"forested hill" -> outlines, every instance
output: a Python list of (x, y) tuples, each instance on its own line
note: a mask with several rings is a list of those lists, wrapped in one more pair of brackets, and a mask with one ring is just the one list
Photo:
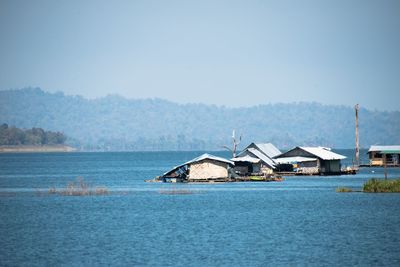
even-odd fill
[(0, 146), (12, 146), (29, 145), (33, 146), (42, 145), (63, 145), (67, 138), (63, 133), (59, 132), (46, 131), (40, 128), (24, 129), (20, 129), (13, 126), (9, 127), (10, 126), (4, 123), (0, 125)]
[[(242, 146), (252, 142), (272, 142), (282, 149), (298, 145), (318, 145), (339, 148), (354, 148), (354, 107), (323, 105), (316, 103), (269, 104), (243, 108), (230, 108), (212, 105), (198, 104), (179, 104), (159, 99), (146, 99), (134, 100), (116, 96), (110, 96), (91, 100), (78, 96), (68, 96), (61, 93), (48, 93), (38, 89), (28, 89), (0, 91), (0, 122), (22, 128), (39, 127), (54, 131), (61, 131), (67, 135), (70, 144), (88, 150), (220, 150), (222, 145), (231, 143), (230, 137), (233, 129), (243, 134)], [(374, 144), (400, 144), (400, 111), (392, 112), (373, 111), (361, 108), (360, 113), (360, 141), (362, 148)]]

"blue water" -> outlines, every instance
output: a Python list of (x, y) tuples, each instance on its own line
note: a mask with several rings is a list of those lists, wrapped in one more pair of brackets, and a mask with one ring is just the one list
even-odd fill
[[(344, 186), (359, 189), (366, 180), (373, 177), (383, 177), (383, 168), (364, 168), (355, 176), (309, 177), (286, 177), (285, 181), (272, 183), (176, 184), (145, 183), (143, 179), (150, 179), (176, 165), (197, 156), (201, 152), (134, 152), (130, 153), (76, 153), (0, 154), (0, 266), (97, 266), (102, 265), (125, 266), (208, 266), (325, 265), (400, 266), (400, 194), (335, 193), (337, 186)], [(111, 194), (100, 196), (72, 197), (46, 194), (50, 187), (62, 188), (80, 175), (92, 186), (106, 186)], [(188, 189), (195, 193), (188, 195), (168, 195), (159, 193), (169, 189)], [(388, 172), (390, 178), (400, 177), (400, 169), (390, 168)], [(350, 157), (344, 164), (350, 164), (352, 151), (338, 151)], [(221, 156), (229, 156), (224, 152), (216, 152)]]

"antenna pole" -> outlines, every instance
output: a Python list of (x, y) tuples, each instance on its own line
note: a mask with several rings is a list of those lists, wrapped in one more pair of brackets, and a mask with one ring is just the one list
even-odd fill
[(358, 118), (359, 104), (356, 104), (355, 107), (355, 146), (356, 144), (355, 153), (355, 162), (358, 167), (359, 165), (359, 131), (358, 126), (359, 128), (358, 122)]

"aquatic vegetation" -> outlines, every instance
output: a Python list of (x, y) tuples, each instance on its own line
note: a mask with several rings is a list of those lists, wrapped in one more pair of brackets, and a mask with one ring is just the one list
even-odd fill
[(82, 177), (77, 177), (77, 181), (68, 183), (67, 187), (63, 189), (58, 190), (54, 187), (49, 188), (48, 194), (58, 194), (68, 196), (77, 196), (98, 195), (105, 195), (109, 193), (107, 188), (103, 186), (101, 187), (97, 187), (93, 188), (88, 184), (86, 183)]
[(363, 186), (363, 192), (374, 193), (400, 193), (400, 179), (390, 180), (392, 179), (386, 180), (388, 179), (369, 179)]
[(342, 192), (340, 193), (349, 192), (353, 192), (353, 190), (349, 188), (345, 187), (338, 187), (336, 190), (336, 192)]

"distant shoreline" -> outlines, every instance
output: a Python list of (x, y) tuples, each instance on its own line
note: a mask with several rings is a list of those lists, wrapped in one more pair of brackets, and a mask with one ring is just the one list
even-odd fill
[(77, 151), (77, 149), (69, 146), (63, 145), (19, 145), (15, 146), (0, 146), (0, 153), (11, 153), (28, 152), (33, 153), (52, 152), (72, 152)]

